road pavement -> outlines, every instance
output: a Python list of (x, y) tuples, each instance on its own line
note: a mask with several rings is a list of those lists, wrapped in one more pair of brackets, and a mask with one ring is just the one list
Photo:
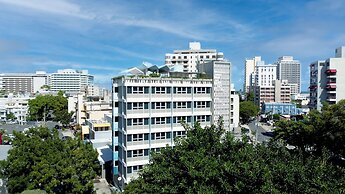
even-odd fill
[[(263, 125), (255, 120), (249, 123), (248, 126), (250, 128), (251, 132), (255, 133), (255, 137), (256, 137), (258, 142), (262, 143), (263, 142), (267, 142), (269, 141), (271, 137), (266, 135), (265, 133), (273, 127), (269, 126), (261, 126)], [(256, 131), (257, 129), (257, 133)]]

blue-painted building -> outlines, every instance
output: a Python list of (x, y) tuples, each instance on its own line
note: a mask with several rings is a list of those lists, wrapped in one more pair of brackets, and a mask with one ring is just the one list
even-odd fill
[(296, 107), (296, 104), (290, 103), (264, 103), (262, 107), (262, 113), (268, 114), (267, 113), (273, 114), (288, 115), (299, 115), (308, 113), (303, 109), (299, 108)]

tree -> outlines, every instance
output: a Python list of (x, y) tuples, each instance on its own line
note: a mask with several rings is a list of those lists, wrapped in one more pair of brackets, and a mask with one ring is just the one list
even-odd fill
[(57, 96), (51, 95), (40, 95), (35, 98), (36, 99), (29, 100), (29, 104), (28, 102), (29, 108), (29, 113), (28, 120), (37, 120), (42, 121), (45, 117), (47, 120), (48, 113), (52, 113), (54, 121), (58, 121), (62, 123), (62, 124), (66, 124), (70, 123), (72, 113), (68, 113), (68, 102), (67, 98), (63, 96), (63, 92), (59, 92)]
[(249, 101), (255, 102), (254, 101), (255, 97), (254, 92), (248, 92), (246, 96), (246, 100)]
[(258, 106), (253, 103), (255, 102), (248, 101), (244, 101), (240, 103), (240, 118), (242, 123), (248, 123), (250, 118), (255, 116), (259, 113), (259, 109), (260, 110)]
[(15, 115), (13, 115), (15, 114), (11, 112), (7, 114), (6, 115), (6, 120), (9, 121), (13, 121), (17, 119)]
[(197, 124), (192, 128), (186, 126), (187, 134), (187, 138), (175, 138), (175, 148), (167, 147), (159, 153), (152, 153), (150, 163), (139, 173), (139, 177), (128, 184), (125, 189), (124, 193), (335, 193), (344, 192), (345, 177), (343, 175), (345, 169), (340, 167), (334, 166), (328, 163), (328, 153), (326, 152), (320, 157), (305, 157), (299, 152), (292, 151), (275, 143), (266, 145), (260, 144), (254, 146), (245, 141), (236, 140), (229, 132), (225, 133), (221, 125), (202, 128)]
[(292, 145), (296, 146), (300, 149), (305, 152), (321, 155), (324, 148), (330, 151), (335, 156), (344, 157), (345, 155), (345, 100), (340, 100), (337, 104), (333, 105), (324, 104), (321, 112), (316, 110), (311, 111), (303, 120), (299, 121), (283, 121), (276, 123), (277, 127), (274, 132), (275, 134), (275, 140), (281, 140), (286, 143)]
[(51, 131), (46, 128), (30, 128), (26, 133), (14, 133), (15, 137), (12, 143), (12, 148), (9, 152), (7, 160), (0, 163), (0, 174), (7, 179), (7, 188), (10, 193), (19, 193), (25, 190), (32, 190), (37, 189), (44, 190), (49, 193), (91, 193), (93, 190), (93, 181), (99, 168), (97, 157), (97, 152), (93, 149), (91, 145), (84, 144), (81, 140), (74, 139), (64, 140), (59, 139), (58, 132), (55, 130)]

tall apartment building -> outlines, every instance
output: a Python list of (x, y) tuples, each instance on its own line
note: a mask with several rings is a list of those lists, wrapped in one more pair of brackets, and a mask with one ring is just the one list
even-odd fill
[(189, 45), (189, 50), (174, 50), (173, 54), (167, 53), (165, 56), (165, 64), (169, 66), (176, 65), (174, 64), (179, 64), (183, 65), (183, 70), (184, 72), (197, 73), (197, 64), (198, 64), (205, 61), (216, 60), (223, 60), (224, 56), (222, 52), (218, 52), (214, 49), (202, 49), (201, 46), (200, 42), (190, 42)]
[(35, 73), (8, 73), (0, 74), (0, 90), (1, 90), (8, 94), (8, 93), (12, 93), (16, 94), (21, 93), (35, 93), (41, 90), (42, 85), (47, 85), (47, 79), (48, 75), (43, 71), (38, 71)]
[(310, 93), (310, 101), (309, 108), (316, 109), (320, 110), (323, 102), (327, 102), (330, 104), (334, 104), (341, 100), (341, 99), (345, 99), (345, 46), (341, 46), (335, 50), (335, 57), (327, 59), (324, 61), (319, 61), (313, 62), (310, 66), (310, 87), (309, 85)]
[(277, 67), (277, 79), (282, 80), (287, 80), (289, 84), (291, 87), (291, 94), (296, 94), (301, 92), (301, 65), (299, 61), (298, 60), (294, 60), (292, 56), (281, 56), (276, 63)]
[(65, 69), (63, 70), (59, 70), (55, 73), (50, 74), (49, 78), (49, 82), (50, 90), (54, 92), (63, 91), (67, 94), (72, 95), (77, 94), (81, 92), (85, 92), (85, 91), (87, 87), (88, 86), (93, 84), (94, 77), (92, 75), (88, 74), (88, 70), (81, 70)]
[(245, 62), (245, 72), (244, 87), (243, 89), (245, 93), (248, 93), (250, 90), (250, 88), (254, 82), (252, 75), (255, 73), (257, 63), (258, 64), (263, 64), (264, 62), (265, 61), (261, 61), (261, 56), (256, 56), (252, 59), (246, 59)]
[[(146, 164), (149, 162), (150, 152), (157, 151), (167, 146), (174, 146), (174, 137), (178, 137), (185, 136), (186, 132), (180, 123), (182, 120), (191, 126), (198, 121), (202, 127), (215, 123), (221, 115), (224, 121), (224, 127), (229, 130), (238, 123), (238, 98), (237, 94), (231, 95), (230, 78), (230, 63), (223, 61), (209, 61), (211, 62), (201, 64), (198, 68), (199, 72), (206, 73), (208, 79), (203, 79), (189, 78), (185, 76), (181, 78), (164, 77), (128, 76), (122, 76), (113, 78), (113, 104), (112, 120), (113, 140), (113, 173), (114, 179), (121, 187), (137, 176), (137, 172)], [(158, 72), (163, 71), (168, 67), (163, 67)]]

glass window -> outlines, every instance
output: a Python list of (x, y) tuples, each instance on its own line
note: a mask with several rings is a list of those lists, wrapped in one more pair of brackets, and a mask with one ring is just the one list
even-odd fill
[(130, 174), (132, 173), (132, 167), (127, 167), (127, 173)]
[(130, 142), (132, 141), (132, 135), (127, 135), (127, 141)]
[(138, 157), (143, 156), (143, 150), (135, 150), (131, 151), (133, 152), (133, 157)]
[(144, 156), (148, 156), (149, 154), (149, 149), (145, 149), (144, 152)]

